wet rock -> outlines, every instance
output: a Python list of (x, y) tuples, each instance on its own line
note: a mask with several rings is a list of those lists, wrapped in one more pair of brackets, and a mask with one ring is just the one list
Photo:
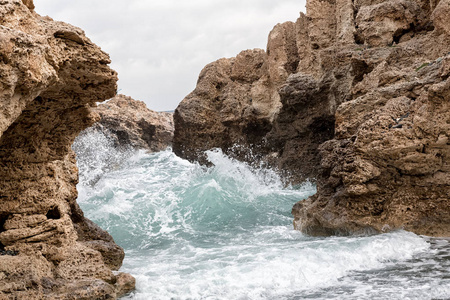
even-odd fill
[(115, 282), (118, 297), (123, 296), (130, 292), (130, 291), (134, 290), (136, 281), (134, 277), (133, 278), (130, 274), (124, 273), (118, 273), (116, 276), (116, 284)]

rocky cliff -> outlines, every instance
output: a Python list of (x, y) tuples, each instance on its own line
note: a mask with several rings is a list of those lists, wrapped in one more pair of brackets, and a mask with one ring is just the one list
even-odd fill
[(124, 254), (123, 250), (115, 244), (111, 236), (85, 217), (76, 202), (77, 195), (76, 186), (78, 179), (75, 156), (70, 146), (80, 131), (94, 123), (99, 118), (89, 110), (95, 103), (115, 96), (117, 74), (107, 66), (110, 62), (108, 55), (90, 41), (81, 29), (35, 14), (33, 0), (4, 0), (0, 7), (0, 215), (0, 298), (15, 299), (96, 299), (116, 298), (133, 288), (134, 280), (129, 274), (111, 272), (120, 268)]
[[(291, 182), (298, 182), (312, 176), (318, 184), (318, 194), (295, 205), (293, 209), (296, 228), (312, 235), (345, 234), (359, 232), (380, 232), (401, 228), (428, 235), (450, 235), (450, 229), (450, 118), (449, 105), (450, 39), (450, 0), (431, 1), (427, 0), (339, 0), (333, 1), (307, 0), (307, 15), (302, 13), (295, 24), (290, 22), (277, 25), (269, 35), (267, 51), (259, 50), (243, 52), (235, 58), (218, 61), (206, 67), (200, 75), (197, 87), (178, 107), (175, 114), (175, 134), (174, 149), (177, 154), (192, 159), (201, 159), (198, 153), (212, 147), (230, 148), (235, 143), (247, 147), (271, 165), (289, 173)], [(269, 89), (261, 91), (266, 114), (258, 114), (257, 108), (261, 101), (254, 101), (253, 91), (262, 78)], [(245, 53), (258, 53), (260, 63), (255, 63), (256, 58)], [(246, 74), (246, 81), (234, 74)], [(232, 71), (243, 66), (246, 71)]]
[[(401, 228), (421, 234), (438, 236), (450, 234), (450, 81), (449, 76), (450, 60), (449, 15), (450, 1), (392, 1), (377, 3), (359, 3), (353, 15), (355, 27), (350, 27), (354, 34), (355, 42), (363, 44), (355, 49), (341, 46), (339, 56), (347, 59), (352, 72), (356, 74), (348, 90), (346, 98), (335, 110), (335, 137), (319, 146), (321, 158), (321, 171), (318, 178), (318, 194), (303, 202), (299, 202), (293, 209), (296, 227), (310, 234), (345, 234), (351, 232), (381, 232)], [(340, 26), (338, 19), (335, 26)], [(338, 13), (337, 6), (333, 10)]]
[(131, 97), (119, 94), (107, 102), (99, 105), (91, 110), (100, 115), (100, 120), (91, 127), (83, 131), (81, 135), (88, 134), (93, 131), (101, 132), (113, 141), (114, 146), (121, 148), (144, 149), (153, 152), (161, 151), (172, 145), (174, 127), (173, 120), (173, 114), (166, 112), (156, 112), (148, 109), (144, 102), (132, 99)]
[(203, 152), (208, 149), (219, 147), (229, 154), (246, 155), (245, 148), (241, 154), (232, 146), (239, 145), (255, 148), (254, 154), (261, 152), (261, 141), (271, 129), (274, 118), (281, 105), (280, 97), (277, 91), (287, 78), (295, 69), (298, 62), (296, 45), (293, 38), (295, 23), (286, 23), (276, 26), (269, 36), (268, 52), (259, 49), (243, 51), (234, 58), (226, 59), (221, 59), (206, 66), (201, 72), (195, 90), (184, 99), (175, 111), (174, 118), (176, 129), (174, 137), (173, 148), (176, 154), (187, 159), (204, 161)]

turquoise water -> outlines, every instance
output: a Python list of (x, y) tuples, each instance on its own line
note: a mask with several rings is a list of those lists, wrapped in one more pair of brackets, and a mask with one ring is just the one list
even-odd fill
[(116, 150), (103, 135), (91, 134), (78, 139), (74, 146), (78, 156), (80, 173), (79, 202), (86, 215), (112, 234), (116, 242), (125, 249), (126, 257), (121, 271), (132, 273), (137, 279), (137, 290), (123, 299), (450, 299), (450, 247), (448, 239), (431, 239), (403, 231), (373, 236), (312, 238), (293, 230), (290, 211), (294, 203), (315, 193), (315, 187), (309, 183), (294, 187), (285, 187), (275, 172), (262, 168), (254, 168), (225, 156), (218, 150), (206, 152), (214, 167), (206, 168), (178, 158), (169, 150), (154, 154)]

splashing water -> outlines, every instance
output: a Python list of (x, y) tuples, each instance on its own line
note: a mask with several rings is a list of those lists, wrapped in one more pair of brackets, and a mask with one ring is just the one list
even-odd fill
[(86, 136), (82, 142), (93, 152), (89, 155), (79, 152), (80, 183), (78, 200), (86, 215), (112, 234), (118, 244), (125, 248), (126, 256), (121, 271), (132, 273), (137, 279), (137, 290), (123, 299), (383, 299), (450, 299), (450, 247), (447, 239), (431, 239), (403, 231), (373, 236), (316, 238), (305, 236), (293, 229), (290, 211), (294, 203), (315, 193), (315, 188), (310, 182), (297, 187), (284, 187), (276, 173), (267, 169), (256, 169), (228, 157), (218, 150), (206, 152), (214, 167), (206, 168), (178, 158), (169, 150), (153, 154), (140, 152), (124, 154), (113, 149), (110, 144), (104, 143), (105, 147), (97, 147), (100, 136)]

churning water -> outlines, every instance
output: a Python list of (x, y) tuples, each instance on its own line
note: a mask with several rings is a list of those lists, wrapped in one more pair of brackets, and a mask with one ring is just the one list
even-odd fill
[(208, 158), (215, 167), (205, 168), (178, 158), (169, 150), (153, 154), (116, 150), (102, 134), (93, 133), (77, 139), (74, 147), (78, 155), (80, 173), (79, 202), (88, 217), (112, 234), (116, 242), (125, 249), (126, 257), (121, 271), (131, 273), (137, 280), (137, 290), (123, 299), (434, 299), (450, 299), (450, 239), (431, 239), (403, 231), (371, 236), (312, 238), (293, 230), (291, 210), (294, 203), (315, 193), (315, 188), (310, 182), (297, 187), (284, 188), (280, 179), (273, 171), (262, 168), (253, 168), (229, 158), (218, 151), (207, 151)]

